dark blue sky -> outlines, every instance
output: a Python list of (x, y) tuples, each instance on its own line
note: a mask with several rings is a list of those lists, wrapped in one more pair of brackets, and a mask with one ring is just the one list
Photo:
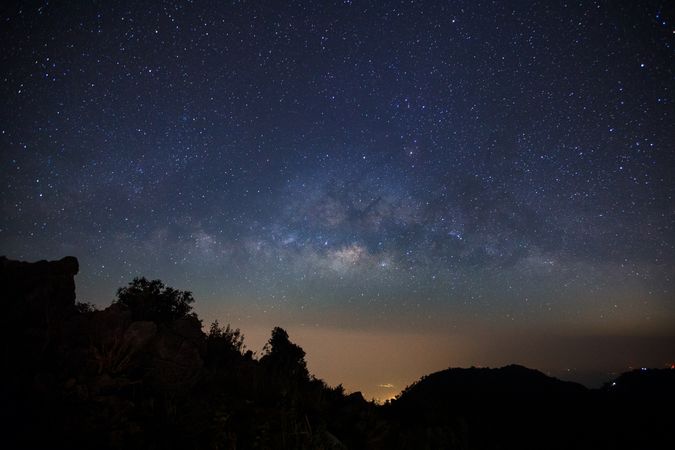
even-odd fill
[[(675, 262), (673, 166), (675, 162), (674, 66), (675, 18), (667, 2), (360, 2), (235, 1), (231, 2), (43, 2), (4, 4), (0, 10), (0, 93), (4, 102), (0, 112), (0, 250), (12, 258), (31, 260), (76, 255), (83, 266), (77, 281), (80, 299), (107, 306), (117, 288), (137, 275), (161, 278), (173, 286), (194, 291), (200, 315), (246, 328), (281, 323), (290, 328), (352, 330), (356, 333), (432, 332), (439, 337), (485, 329), (535, 336), (545, 333), (568, 336), (672, 336)], [(663, 363), (663, 351), (648, 361)], [(626, 364), (616, 347), (616, 364)]]

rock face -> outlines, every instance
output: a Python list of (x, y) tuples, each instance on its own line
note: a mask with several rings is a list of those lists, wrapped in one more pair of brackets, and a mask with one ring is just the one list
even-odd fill
[(1, 301), (0, 327), (4, 343), (1, 355), (3, 362), (10, 370), (3, 373), (7, 380), (25, 382), (24, 372), (34, 373), (44, 362), (43, 357), (45, 352), (58, 341), (63, 332), (63, 325), (67, 319), (75, 314), (75, 288), (74, 277), (80, 268), (77, 259), (73, 257), (66, 257), (58, 261), (40, 261), (35, 263), (17, 262), (0, 256), (0, 285), (2, 290)]
[(153, 358), (150, 364), (149, 374), (153, 381), (165, 389), (174, 389), (191, 383), (197, 380), (203, 366), (204, 339), (201, 330), (201, 323), (195, 318), (187, 317), (175, 321), (170, 328), (159, 334), (153, 345)]
[(29, 318), (35, 321), (35, 325), (44, 325), (53, 320), (57, 320), (73, 313), (75, 306), (75, 287), (74, 276), (79, 272), (79, 263), (75, 257), (69, 256), (57, 261), (41, 261), (34, 263), (21, 262), (9, 260), (3, 256), (0, 260), (0, 281), (3, 290), (2, 307), (8, 313), (3, 318), (3, 322), (9, 322)]

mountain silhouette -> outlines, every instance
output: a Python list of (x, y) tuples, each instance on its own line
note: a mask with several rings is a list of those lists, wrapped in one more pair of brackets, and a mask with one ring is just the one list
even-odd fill
[(405, 389), (396, 399), (381, 406), (365, 400), (360, 393), (346, 394), (341, 386), (331, 387), (308, 372), (304, 352), (283, 328), (275, 327), (260, 358), (245, 350), (242, 331), (214, 323), (204, 333), (202, 321), (192, 310), (192, 294), (165, 286), (161, 281), (137, 278), (118, 290), (112, 305), (102, 310), (76, 301), (74, 277), (80, 268), (76, 257), (27, 264), (2, 257), (0, 261), (2, 350), (1, 415), (4, 448), (145, 449), (559, 449), (665, 448), (673, 443), (674, 413), (670, 407), (675, 396), (675, 370), (642, 369), (626, 373), (597, 390), (553, 378), (535, 370), (515, 365), (498, 368), (452, 368), (428, 375)]
[(498, 369), (482, 368), (451, 368), (425, 376), (421, 380), (410, 386), (401, 394), (399, 401), (405, 401), (411, 397), (423, 397), (428, 401), (448, 397), (465, 400), (478, 400), (495, 396), (521, 398), (525, 396), (551, 395), (562, 396), (583, 394), (587, 391), (585, 387), (577, 383), (562, 381), (546, 375), (541, 372), (518, 365), (510, 365)]

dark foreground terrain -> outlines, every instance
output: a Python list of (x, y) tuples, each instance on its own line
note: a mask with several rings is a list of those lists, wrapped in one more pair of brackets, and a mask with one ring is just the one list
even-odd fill
[(387, 449), (556, 449), (673, 448), (675, 444), (675, 370), (655, 369), (627, 372), (597, 391), (552, 378), (537, 371), (514, 365), (496, 369), (449, 369), (423, 377), (392, 402), (381, 406), (365, 401), (359, 393), (346, 395), (341, 387), (330, 387), (307, 372), (303, 349), (291, 342), (285, 330), (276, 327), (262, 356), (258, 358), (245, 350), (240, 332), (214, 323), (206, 334), (198, 317), (191, 311), (192, 295), (166, 287), (161, 282), (137, 279), (118, 291), (117, 299), (104, 311), (76, 302), (74, 277), (78, 271), (78, 260), (68, 256), (59, 261), (26, 263), (0, 258), (0, 280), (2, 288), (2, 448), (139, 449), (333, 449), (358, 448)]

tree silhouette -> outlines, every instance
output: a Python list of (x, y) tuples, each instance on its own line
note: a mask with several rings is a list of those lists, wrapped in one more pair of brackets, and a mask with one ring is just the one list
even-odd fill
[(290, 378), (308, 379), (309, 377), (305, 359), (305, 351), (299, 346), (291, 342), (287, 332), (280, 327), (275, 327), (272, 331), (270, 338), (264, 349), (265, 353), (260, 360), (262, 364), (266, 366), (276, 373), (284, 374)]
[(137, 277), (125, 287), (119, 288), (117, 292), (117, 299), (113, 302), (129, 309), (134, 320), (146, 320), (163, 323), (190, 316), (197, 317), (192, 311), (191, 305), (194, 301), (191, 292), (178, 290), (164, 285), (161, 280), (148, 280), (144, 277)]

